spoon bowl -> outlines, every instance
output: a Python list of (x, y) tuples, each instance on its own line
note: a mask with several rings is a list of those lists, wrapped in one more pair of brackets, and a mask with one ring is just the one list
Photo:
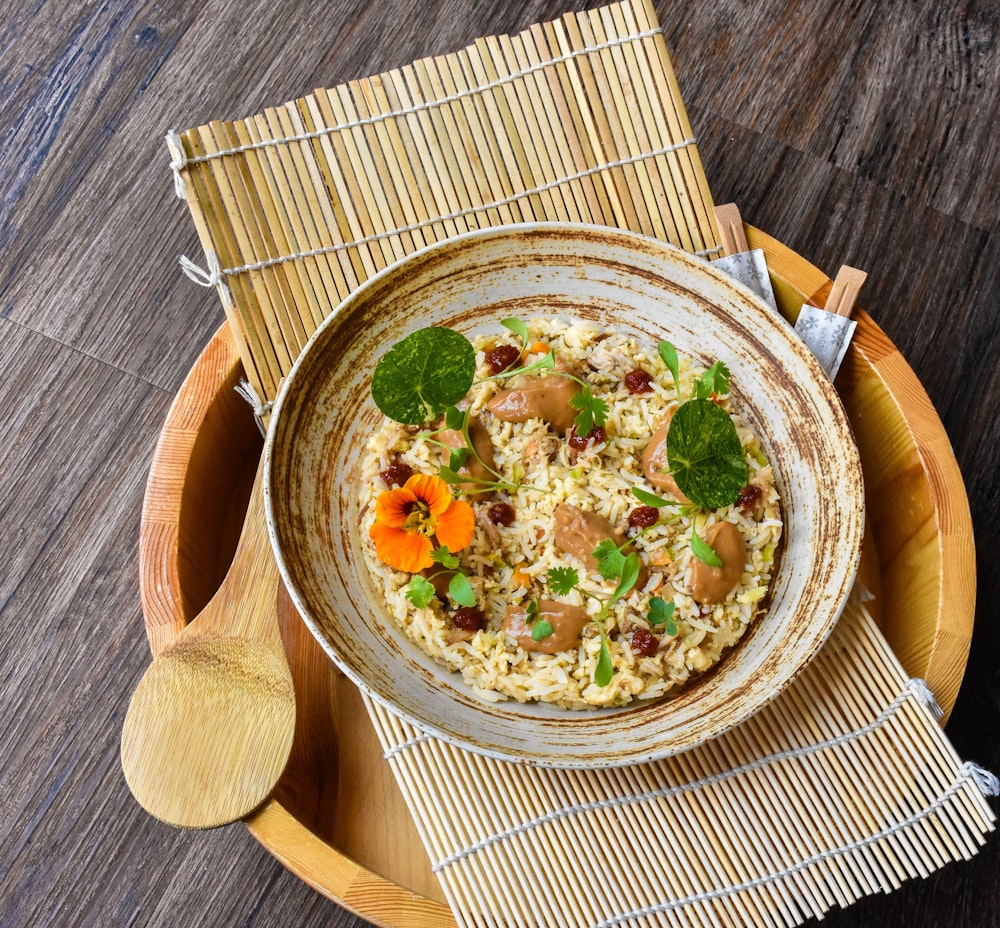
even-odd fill
[(149, 666), (132, 696), (123, 727), (121, 758), (125, 778), (135, 798), (148, 812), (168, 824), (192, 828), (216, 827), (245, 817), (269, 797), (285, 768), (291, 749), (295, 723), (295, 694), (274, 607), (280, 581), (268, 541), (263, 508), (261, 468), (258, 473), (242, 533), (232, 566), (221, 586), (207, 606)]

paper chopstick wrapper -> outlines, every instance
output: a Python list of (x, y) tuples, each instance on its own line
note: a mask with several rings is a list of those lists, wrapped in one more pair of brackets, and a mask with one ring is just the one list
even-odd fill
[(739, 210), (734, 202), (715, 207), (714, 211), (719, 227), (721, 242), (726, 253), (724, 257), (712, 260), (710, 263), (722, 270), (754, 292), (777, 312), (777, 306), (766, 263), (766, 259), (762, 249), (750, 249)]
[(834, 379), (845, 356), (857, 324), (850, 317), (867, 274), (857, 269), (844, 265), (839, 271), (825, 305), (822, 309), (808, 304), (803, 305), (795, 325), (795, 329), (817, 357), (830, 379)]

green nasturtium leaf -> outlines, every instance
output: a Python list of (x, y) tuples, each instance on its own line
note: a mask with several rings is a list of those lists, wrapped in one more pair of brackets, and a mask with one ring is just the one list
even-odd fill
[(682, 404), (673, 416), (667, 437), (667, 454), (671, 471), (680, 490), (695, 504), (706, 509), (718, 509), (731, 505), (748, 481), (748, 471), (740, 440), (733, 421), (727, 412), (708, 399), (692, 399)]
[(391, 347), (376, 364), (372, 379), (372, 397), (379, 409), (388, 417), (403, 424), (420, 425), (438, 416), (465, 396), (473, 383), (475, 375), (475, 350), (465, 336), (449, 328), (435, 326), (415, 331)]

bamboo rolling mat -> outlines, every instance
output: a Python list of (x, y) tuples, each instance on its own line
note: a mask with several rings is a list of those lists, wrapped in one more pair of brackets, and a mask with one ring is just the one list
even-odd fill
[[(428, 738), (371, 701), (368, 710), (460, 926), (791, 925), (973, 854), (995, 823), (982, 795), (998, 788), (993, 775), (958, 760), (935, 719), (932, 695), (905, 674), (859, 601), (854, 601), (815, 663), (771, 707), (732, 733), (669, 761), (608, 771), (571, 772), (522, 767), (484, 759)], [(628, 1), (533, 27), (520, 35), (485, 38), (464, 50), (305, 97), (245, 120), (213, 124), (168, 137), (177, 192), (186, 199), (206, 253), (207, 270), (184, 261), (189, 277), (218, 289), (246, 367), (249, 393), (263, 422), (280, 380), (326, 314), (370, 275), (419, 247), (469, 229), (521, 221), (568, 220), (616, 226), (658, 237), (707, 258), (720, 252), (712, 200), (658, 23), (649, 2)]]
[(663, 39), (650, 4), (641, 2), (614, 6), (536, 26), (521, 35), (484, 38), (458, 54), (419, 61), (394, 71), (326, 90), (239, 122), (215, 123), (168, 138), (177, 192), (186, 198), (209, 261), (205, 271), (186, 261), (185, 270), (199, 283), (217, 287), (245, 359), (249, 383), (264, 405), (274, 398), (278, 384), (311, 333), (332, 308), (368, 277), (415, 249), (467, 230), (514, 222), (562, 219), (616, 226), (661, 238), (697, 254), (714, 254), (718, 247), (710, 194)]

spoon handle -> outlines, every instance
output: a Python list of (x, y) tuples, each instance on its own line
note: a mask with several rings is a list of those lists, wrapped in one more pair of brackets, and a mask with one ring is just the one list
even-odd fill
[(203, 617), (210, 616), (212, 624), (218, 634), (231, 637), (249, 638), (281, 648), (280, 629), (273, 616), (280, 577), (267, 532), (263, 491), (263, 478), (266, 466), (263, 454), (253, 484), (241, 534), (232, 563), (221, 585), (203, 611), (178, 635), (178, 641), (200, 633)]

